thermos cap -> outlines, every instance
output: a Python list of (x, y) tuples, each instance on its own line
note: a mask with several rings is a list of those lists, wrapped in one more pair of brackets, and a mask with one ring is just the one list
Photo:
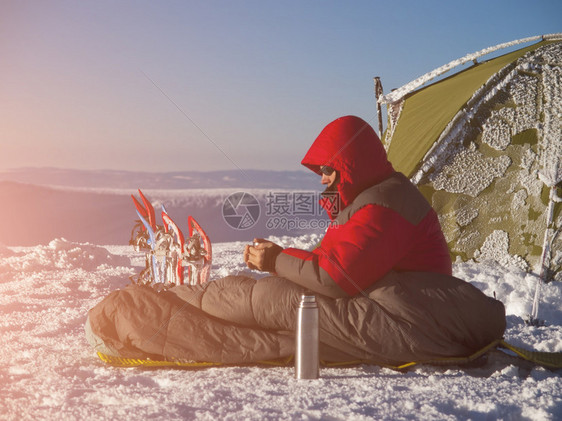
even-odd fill
[(295, 346), (295, 377), (298, 379), (315, 379), (319, 377), (319, 311), (315, 296), (312, 292), (306, 291), (301, 297), (297, 315), (296, 337)]
[(316, 297), (313, 295), (309, 295), (303, 294), (301, 298), (301, 300), (299, 304), (299, 308), (317, 308), (317, 306)]

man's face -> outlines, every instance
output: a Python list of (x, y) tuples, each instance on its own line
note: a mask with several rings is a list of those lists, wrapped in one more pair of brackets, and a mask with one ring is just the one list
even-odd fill
[(330, 175), (322, 174), (321, 183), (321, 184), (326, 185), (329, 187), (333, 187), (337, 177), (337, 171), (333, 171)]

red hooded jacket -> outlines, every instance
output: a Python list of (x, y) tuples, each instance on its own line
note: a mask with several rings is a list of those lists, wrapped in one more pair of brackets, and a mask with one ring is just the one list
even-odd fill
[[(341, 206), (336, 212), (326, 209), (334, 223), (327, 231), (319, 247), (311, 252), (292, 248), (286, 249), (277, 257), (275, 269), (277, 274), (316, 292), (334, 297), (354, 295), (368, 288), (390, 271), (436, 272), (450, 275), (452, 270), (449, 252), (436, 213), (413, 184), (404, 176), (393, 169), (380, 140), (370, 125), (358, 117), (346, 116), (335, 120), (324, 128), (302, 160), (302, 164), (320, 175), (320, 166), (325, 165), (334, 168), (340, 174), (337, 189)], [(327, 206), (326, 201), (322, 201), (323, 206)]]

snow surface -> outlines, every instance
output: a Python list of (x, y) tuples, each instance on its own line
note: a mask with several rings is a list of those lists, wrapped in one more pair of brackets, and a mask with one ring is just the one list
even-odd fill
[[(111, 291), (127, 285), (129, 276), (139, 271), (144, 261), (130, 246), (119, 245), (109, 246), (73, 242), (58, 238), (42, 245), (30, 247), (0, 247), (0, 419), (13, 420), (64, 419), (74, 420), (133, 419), (229, 419), (234, 420), (245, 419), (408, 419), (441, 420), (470, 419), (547, 420), (562, 419), (562, 375), (539, 367), (525, 369), (510, 363), (496, 361), (479, 368), (419, 366), (406, 373), (369, 365), (341, 368), (322, 368), (320, 380), (296, 381), (291, 367), (230, 366), (189, 370), (167, 369), (113, 368), (101, 362), (86, 342), (83, 331), (87, 311)], [(496, 263), (479, 263), (455, 263), (454, 275), (469, 281), (489, 295), (495, 295), (506, 305), (508, 326), (505, 340), (516, 345), (543, 351), (562, 351), (562, 309), (560, 303), (562, 284), (554, 283), (542, 287), (540, 315), (548, 323), (542, 327), (529, 327), (522, 321), (530, 311), (536, 277), (514, 268), (503, 267)], [(244, 242), (214, 243), (213, 279), (232, 273), (249, 272), (244, 266), (241, 255)], [(316, 234), (271, 238), (285, 246), (309, 248), (319, 240)]]

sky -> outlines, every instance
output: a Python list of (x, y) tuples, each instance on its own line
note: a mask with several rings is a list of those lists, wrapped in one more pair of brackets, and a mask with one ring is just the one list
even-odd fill
[(0, 170), (23, 167), (49, 167), (98, 170), (173, 171), (240, 169), (296, 170), (311, 143), (326, 124), (342, 115), (358, 115), (376, 126), (376, 105), (372, 77), (380, 76), (386, 93), (450, 61), (493, 45), (536, 35), (562, 32), (562, 4), (559, 0), (391, 1), (160, 1), (16, 1), (0, 0)]

